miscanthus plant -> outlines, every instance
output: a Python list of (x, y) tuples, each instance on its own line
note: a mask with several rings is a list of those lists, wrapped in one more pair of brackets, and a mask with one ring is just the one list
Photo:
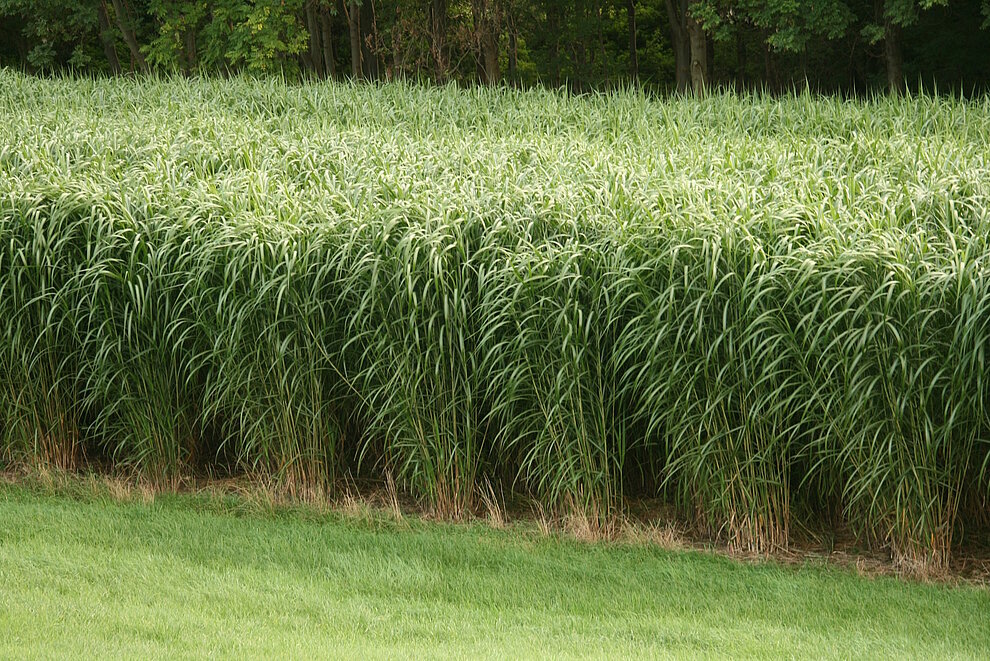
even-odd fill
[(326, 83), (297, 86), (254, 80), (40, 80), (0, 71), (0, 449), (5, 459), (74, 467), (86, 458), (167, 482), (217, 462), (276, 482), (299, 496), (326, 490), (348, 473), (391, 479), (447, 517), (470, 512), (491, 485), (529, 495), (545, 508), (579, 517), (606, 532), (631, 498), (660, 495), (731, 545), (761, 552), (786, 546), (796, 526), (844, 526), (905, 560), (943, 565), (964, 536), (988, 522), (990, 426), (986, 355), (990, 341), (990, 101), (924, 97), (851, 101), (803, 96), (652, 100), (635, 91), (576, 98), (562, 93)]

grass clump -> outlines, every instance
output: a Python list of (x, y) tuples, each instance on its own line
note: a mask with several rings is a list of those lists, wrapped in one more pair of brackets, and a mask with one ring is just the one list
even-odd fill
[(795, 526), (847, 527), (909, 564), (943, 567), (967, 535), (985, 525), (990, 456), (986, 348), (990, 339), (990, 182), (988, 101), (924, 97), (848, 101), (811, 97), (718, 96), (657, 102), (635, 91), (580, 97), (545, 91), (431, 89), (403, 83), (375, 86), (242, 80), (39, 80), (4, 71), (0, 75), (0, 403), (0, 451), (6, 459), (73, 467), (85, 458), (102, 459), (168, 484), (193, 467), (219, 461), (275, 481), (289, 493), (325, 492), (343, 475), (386, 477), (448, 518), (482, 507), (494, 490), (523, 492), (556, 516), (574, 517), (601, 535), (615, 526), (629, 497), (659, 495), (736, 548), (763, 553), (788, 546)]

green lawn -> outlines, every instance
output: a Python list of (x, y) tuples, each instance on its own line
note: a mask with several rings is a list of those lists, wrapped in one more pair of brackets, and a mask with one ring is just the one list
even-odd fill
[(0, 485), (0, 657), (180, 656), (402, 657), (438, 654), (447, 657), (615, 656), (978, 657), (990, 657), (990, 592), (983, 589), (924, 585), (891, 579), (865, 579), (837, 569), (746, 565), (702, 553), (664, 551), (643, 546), (592, 544), (544, 538), (526, 530), (496, 531), (481, 525), (448, 525), (320, 515), (309, 509), (266, 513), (239, 500), (188, 496), (160, 496), (152, 503), (112, 501), (109, 497)]

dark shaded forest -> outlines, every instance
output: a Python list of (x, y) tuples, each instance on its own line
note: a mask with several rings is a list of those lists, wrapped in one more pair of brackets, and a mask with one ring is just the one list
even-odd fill
[(776, 91), (807, 86), (819, 91), (857, 93), (886, 88), (894, 92), (919, 88), (971, 92), (986, 89), (990, 74), (990, 0), (570, 0), (0, 0), (0, 64), (39, 74), (66, 71), (114, 75), (149, 71), (223, 75), (245, 73), (379, 80), (407, 77), (444, 83), (566, 86), (576, 92), (637, 84), (651, 89), (701, 93), (712, 86)]

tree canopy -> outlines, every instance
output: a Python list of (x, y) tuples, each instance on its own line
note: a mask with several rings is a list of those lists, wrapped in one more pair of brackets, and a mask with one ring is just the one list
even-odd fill
[(632, 84), (700, 93), (713, 86), (778, 90), (807, 85), (818, 90), (860, 92), (884, 87), (895, 93), (920, 86), (968, 92), (987, 89), (990, 78), (990, 0), (0, 0), (0, 64), (43, 74), (63, 70), (113, 74), (157, 70), (189, 74), (277, 73), (284, 76), (352, 77), (376, 80), (409, 77), (459, 83), (566, 86), (577, 91)]

